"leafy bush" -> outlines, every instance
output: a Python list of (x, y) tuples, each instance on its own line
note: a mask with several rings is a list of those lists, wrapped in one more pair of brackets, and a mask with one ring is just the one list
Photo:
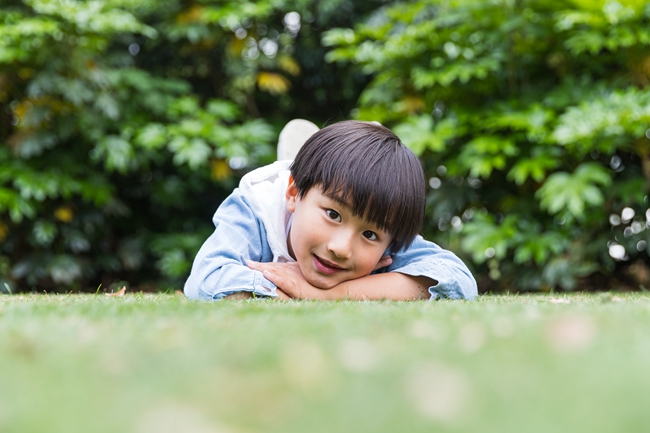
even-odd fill
[[(35, 0), (6, 6), (0, 14), (0, 102), (6, 107), (0, 120), (0, 218), (1, 257), (0, 278), (15, 288), (80, 289), (125, 278), (135, 283), (159, 280), (152, 272), (155, 264), (162, 277), (182, 279), (187, 273), (194, 254), (209, 232), (210, 216), (222, 196), (234, 187), (234, 172), (269, 158), (275, 130), (262, 119), (249, 120), (237, 104), (213, 97), (198, 97), (187, 80), (156, 72), (152, 65), (138, 65), (136, 59), (141, 43), (165, 46), (176, 28), (161, 31), (175, 16), (174, 3), (109, 1), (105, 2), (58, 2)], [(157, 29), (144, 23), (166, 6), (171, 10)]]
[(273, 144), (281, 126), (293, 117), (306, 117), (321, 123), (351, 109), (366, 79), (361, 73), (349, 73), (352, 68), (325, 63), (319, 34), (334, 25), (349, 26), (383, 1), (356, 2), (351, 0), (315, 1), (262, 0), (253, 2), (206, 0), (195, 2), (139, 0), (135, 1), (6, 0), (0, 11), (0, 248), (0, 291), (5, 282), (13, 290), (95, 290), (101, 282), (105, 287), (126, 282), (145, 288), (180, 287), (198, 248), (211, 230), (210, 216), (245, 171), (273, 160)]
[(648, 191), (650, 183), (650, 56), (650, 8), (640, 1), (441, 1), (266, 0), (134, 1), (6, 0), (0, 12), (0, 284), (6, 283), (14, 290), (91, 290), (123, 281), (160, 288), (179, 285), (187, 275), (194, 253), (211, 230), (210, 215), (246, 170), (273, 160), (272, 144), (281, 126), (294, 116), (311, 119), (322, 125), (348, 116), (379, 121), (393, 128), (422, 157), (429, 179), (427, 236), (463, 255), (473, 265), (483, 290), (530, 290), (607, 288), (608, 281), (650, 286), (648, 266)]
[(488, 276), (480, 284), (484, 290), (532, 290), (601, 288), (599, 276), (615, 277), (632, 288), (648, 283), (648, 272), (637, 272), (648, 265), (650, 160), (650, 6), (641, 1), (521, 1), (501, 0), (488, 2), (420, 0), (393, 4), (381, 9), (358, 26), (330, 30), (322, 41), (333, 49), (328, 54), (328, 61), (355, 65), (372, 80), (362, 94), (354, 114), (359, 119), (378, 120), (392, 127), (423, 158), (431, 185), (428, 196), (429, 235), (440, 242), (462, 250), (480, 274)]

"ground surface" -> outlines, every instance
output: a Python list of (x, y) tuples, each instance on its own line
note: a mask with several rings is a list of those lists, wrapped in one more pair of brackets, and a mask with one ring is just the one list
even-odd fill
[(650, 295), (486, 296), (474, 302), (393, 303), (228, 301), (215, 303), (189, 302), (179, 295), (131, 295), (110, 298), (103, 295), (0, 296), (0, 433), (110, 432), (114, 433), (339, 432), (642, 432), (650, 430)]

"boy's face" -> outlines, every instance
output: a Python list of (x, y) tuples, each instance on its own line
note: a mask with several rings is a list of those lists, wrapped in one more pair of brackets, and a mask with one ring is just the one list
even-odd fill
[(302, 198), (298, 198), (298, 192), (292, 178), (286, 192), (287, 208), (293, 215), (293, 221), (287, 241), (290, 254), (296, 260), (305, 279), (314, 286), (323, 289), (329, 289), (345, 281), (369, 275), (377, 266), (384, 253), (392, 241), (392, 236), (357, 216), (353, 216), (351, 208), (324, 195), (319, 187), (312, 187)]

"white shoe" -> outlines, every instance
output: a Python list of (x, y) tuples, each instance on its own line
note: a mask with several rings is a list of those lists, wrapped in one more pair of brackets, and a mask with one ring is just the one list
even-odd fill
[(277, 152), (277, 160), (293, 160), (302, 146), (315, 132), (319, 131), (319, 127), (310, 121), (302, 119), (293, 119), (287, 123), (280, 133), (278, 141)]

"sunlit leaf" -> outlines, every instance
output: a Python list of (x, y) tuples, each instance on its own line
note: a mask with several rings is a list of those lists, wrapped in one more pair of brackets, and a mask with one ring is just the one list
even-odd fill
[(286, 55), (278, 57), (278, 62), (281, 69), (286, 72), (294, 76), (299, 76), (301, 69), (297, 61), (292, 57)]
[(222, 181), (232, 176), (232, 171), (226, 160), (222, 159), (214, 159), (210, 161), (211, 174), (211, 178), (217, 181)]
[(62, 222), (67, 223), (71, 222), (74, 216), (74, 212), (71, 207), (67, 206), (61, 206), (57, 208), (56, 208), (54, 212), (54, 217), (58, 220)]
[(290, 89), (291, 83), (283, 76), (279, 74), (268, 72), (258, 72), (256, 80), (258, 85), (261, 90), (266, 91), (272, 94), (277, 95), (285, 93)]

